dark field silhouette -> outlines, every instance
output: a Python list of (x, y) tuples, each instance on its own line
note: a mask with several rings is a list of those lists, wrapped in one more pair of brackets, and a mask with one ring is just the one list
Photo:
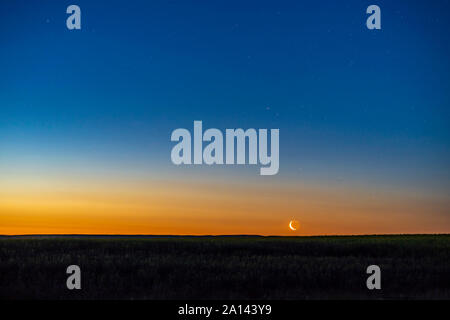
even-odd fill
[[(0, 238), (0, 298), (5, 299), (405, 299), (450, 299), (450, 235), (399, 235), (393, 236), (280, 237), (236, 236), (206, 237), (186, 237), (64, 236), (54, 237), (36, 236)], [(368, 290), (366, 286), (366, 267), (373, 264), (381, 266), (381, 290)], [(66, 268), (73, 263), (81, 268), (81, 290), (67, 290), (66, 285)]]

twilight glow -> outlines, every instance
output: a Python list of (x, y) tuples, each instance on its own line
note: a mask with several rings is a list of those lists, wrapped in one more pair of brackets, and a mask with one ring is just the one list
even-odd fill
[[(0, 2), (0, 234), (237, 234), (292, 235), (409, 233), (450, 233), (450, 61), (450, 6), (420, 1), (377, 1), (382, 10), (382, 30), (365, 29), (365, 8), (371, 3), (351, 0), (343, 6), (330, 0), (314, 3), (260, 1), (245, 5), (239, 1), (192, 3), (184, 1), (77, 1), (83, 12), (82, 29), (70, 31), (65, 27), (67, 2), (46, 1), (30, 10), (28, 0)], [(171, 162), (171, 134), (175, 128), (191, 128), (194, 120), (201, 120), (205, 128), (279, 128), (279, 169), (275, 175), (260, 176), (260, 165), (176, 166)], [(294, 218), (301, 226), (294, 232), (288, 227)]]

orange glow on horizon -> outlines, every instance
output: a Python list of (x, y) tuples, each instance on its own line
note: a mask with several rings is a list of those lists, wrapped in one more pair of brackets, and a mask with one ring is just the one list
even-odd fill
[[(355, 188), (329, 188), (321, 186), (285, 183), (281, 185), (246, 183), (228, 183), (220, 184), (203, 181), (199, 182), (185, 181), (123, 182), (117, 183), (67, 180), (47, 181), (43, 185), (25, 180), (12, 183), (0, 182), (0, 234), (10, 235), (19, 234), (144, 234), (205, 235), (234, 234), (283, 235), (364, 234), (399, 233), (449, 233), (450, 223), (446, 215), (449, 205), (447, 201), (430, 197)], [(301, 228), (294, 232), (286, 227), (295, 215), (301, 223)]]

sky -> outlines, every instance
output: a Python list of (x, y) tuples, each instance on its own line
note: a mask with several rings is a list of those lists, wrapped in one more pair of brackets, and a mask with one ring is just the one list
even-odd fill
[[(238, 234), (293, 235), (413, 233), (450, 233), (450, 42), (450, 1), (330, 1), (85, 1), (17, 1), (0, 2), (0, 234)], [(206, 166), (175, 166), (171, 161), (171, 132), (179, 127), (192, 131), (194, 120), (202, 120), (204, 128), (280, 129), (280, 170), (275, 176), (259, 176), (260, 165)], [(71, 3), (81, 7), (81, 30), (68, 30), (66, 9)], [(381, 30), (368, 30), (366, 8), (375, 3), (381, 8)], [(289, 220), (299, 220), (300, 228), (294, 232), (288, 228)]]

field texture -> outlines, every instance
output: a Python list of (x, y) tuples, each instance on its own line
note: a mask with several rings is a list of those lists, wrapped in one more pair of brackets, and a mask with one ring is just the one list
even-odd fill
[[(52, 237), (0, 238), (0, 299), (6, 299), (406, 299), (450, 299), (450, 235), (400, 235), (394, 236), (302, 237), (115, 237)], [(66, 286), (66, 267), (73, 264), (81, 266), (81, 290), (68, 290)], [(368, 290), (366, 286), (366, 267), (373, 264), (381, 266), (381, 290)]]

